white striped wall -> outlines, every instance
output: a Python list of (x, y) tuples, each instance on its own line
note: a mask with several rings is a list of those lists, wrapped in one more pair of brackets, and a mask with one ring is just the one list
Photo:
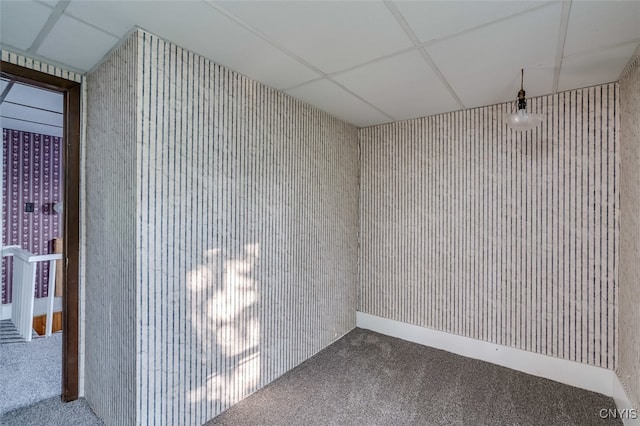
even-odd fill
[(136, 151), (136, 92), (138, 70), (136, 39), (130, 39), (121, 46), (87, 78), (87, 142), (85, 150), (86, 180), (86, 240), (90, 242), (86, 247), (86, 304), (87, 320), (85, 326), (86, 362), (85, 395), (97, 415), (108, 424), (136, 424), (136, 399), (138, 378), (136, 368), (137, 347), (139, 332), (135, 327), (138, 310), (136, 299), (138, 284), (136, 280), (136, 212), (137, 208), (136, 187), (137, 166)]
[(640, 123), (640, 56), (636, 56), (620, 82), (620, 124), (621, 164), (620, 181), (621, 213), (620, 226), (621, 230), (620, 249), (619, 332), (620, 337), (619, 352), (618, 375), (635, 407), (640, 411)]
[(140, 85), (137, 186), (138, 210), (136, 236), (138, 267), (134, 282), (139, 283), (138, 304), (138, 423), (143, 424), (201, 424), (302, 362), (355, 327), (358, 235), (359, 167), (357, 129), (295, 99), (253, 81), (147, 33), (139, 31)]
[(538, 129), (520, 134), (507, 129), (502, 116), (511, 111), (512, 103), (472, 109), (360, 130), (361, 158), (361, 275), (358, 311), (516, 348), (613, 369), (616, 365), (616, 335), (619, 184), (617, 124), (618, 85), (610, 84), (531, 99), (529, 105), (533, 111), (546, 113), (546, 119)]

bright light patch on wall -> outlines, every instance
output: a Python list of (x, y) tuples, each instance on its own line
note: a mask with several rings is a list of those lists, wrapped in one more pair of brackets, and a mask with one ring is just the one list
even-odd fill
[(208, 376), (205, 383), (189, 392), (189, 401), (200, 402), (205, 399), (209, 401), (220, 401), (226, 404), (233, 404), (257, 390), (260, 382), (261, 373), (260, 369), (261, 363), (259, 347), (260, 339), (260, 322), (258, 318), (248, 315), (259, 301), (257, 289), (258, 283), (252, 276), (253, 269), (257, 265), (259, 257), (259, 244), (253, 243), (244, 245), (243, 256), (226, 260), (222, 249), (210, 249), (205, 252), (206, 263), (190, 272), (188, 282), (192, 300), (197, 300), (206, 297), (206, 315), (204, 323), (198, 319), (201, 314), (198, 303), (192, 305), (192, 324), (199, 339), (198, 345), (207, 348), (204, 363), (212, 362), (215, 358), (236, 360), (226, 369), (220, 369)]

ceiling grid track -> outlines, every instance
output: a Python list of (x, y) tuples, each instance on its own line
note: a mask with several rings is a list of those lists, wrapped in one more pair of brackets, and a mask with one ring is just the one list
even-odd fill
[(60, 0), (56, 5), (34, 41), (27, 51), (27, 53), (35, 53), (49, 34), (62, 15), (69, 4), (71, 0)]
[[(26, 53), (30, 54), (34, 54), (48, 35), (60, 18), (69, 4), (71, 0), (60, 0), (53, 9), (50, 15)], [(15, 82), (14, 80), (10, 80), (0, 95), (0, 104), (4, 103), (5, 100), (12, 88)], [(10, 118), (12, 117), (7, 117), (3, 116), (3, 118)], [(24, 122), (28, 120), (20, 120)]]
[(570, 14), (571, 4), (572, 0), (562, 0), (562, 6), (561, 15), (556, 54), (554, 72), (554, 77), (552, 91), (553, 94), (557, 93), (558, 89), (560, 75), (564, 54), (564, 50)]
[[(554, 0), (529, 9), (516, 13), (485, 23), (457, 32), (423, 42), (418, 40), (417, 45), (415, 43), (410, 47), (403, 49), (381, 56), (372, 59), (352, 66), (344, 69), (327, 74), (329, 78), (353, 71), (372, 64), (399, 56), (414, 50), (419, 51), (420, 47), (426, 47), (464, 35), (492, 25), (518, 17), (551, 5), (558, 4)], [(295, 89), (321, 80), (324, 76), (316, 79), (308, 80), (282, 90), (285, 91)]]
[(449, 92), (456, 102), (460, 109), (467, 109), (455, 91), (440, 70), (435, 62), (428, 53), (420, 41), (395, 5), (390, 1), (385, 0), (384, 3), (409, 38), (420, 54), (437, 76), (441, 82)]
[(267, 36), (252, 26), (246, 23), (227, 10), (216, 4), (211, 0), (202, 0), (208, 5), (222, 14), (226, 17), (260, 38), (275, 48), (301, 64), (305, 66), (318, 74), (323, 78), (344, 90), (381, 114), (392, 121), (396, 121), (396, 119), (387, 113), (331, 78), (329, 74), (325, 73), (296, 54), (278, 43), (272, 40)]
[(0, 95), (0, 104), (2, 104), (5, 100), (7, 95), (8, 95), (12, 88), (14, 84), (14, 80), (10, 80), (7, 85), (4, 89)]
[[(356, 70), (365, 66), (373, 64), (402, 55), (403, 54), (416, 50), (415, 45), (407, 48), (396, 51), (386, 55), (380, 56), (362, 63), (356, 64), (356, 65), (327, 74), (327, 78), (331, 79), (331, 78), (351, 71)], [(323, 78), (317, 78), (317, 79), (305, 81), (294, 86), (289, 87), (282, 90), (285, 91), (295, 89), (311, 83), (316, 82)]]
[(436, 43), (442, 42), (451, 39), (474, 32), (481, 29), (492, 26), (499, 23), (510, 20), (514, 18), (522, 16), (557, 3), (556, 1), (551, 1), (534, 7), (487, 22), (463, 30), (458, 32), (446, 35), (423, 42), (418, 45), (426, 47)]
[[(500, 44), (500, 32), (525, 39), (505, 45), (504, 55), (494, 53), (509, 69), (524, 60), (539, 71), (533, 74), (535, 92), (556, 93), (618, 80), (640, 54), (639, 7), (637, 1), (602, 4), (567, 0), (543, 0), (507, 7), (497, 5), (466, 7), (459, 5), (407, 6), (399, 0), (381, 0), (372, 10), (376, 13), (368, 20), (357, 8), (342, 14), (340, 6), (317, 6), (320, 16), (314, 16), (315, 8), (275, 9), (274, 22), (269, 22), (272, 13), (267, 6), (263, 16), (250, 8), (239, 7), (217, 0), (200, 0), (175, 8), (160, 8), (152, 14), (127, 2), (116, 2), (104, 7), (75, 7), (81, 0), (34, 0), (27, 2), (3, 2), (1, 14), (6, 23), (0, 47), (4, 54), (17, 55), (81, 75), (92, 72), (112, 51), (109, 38), (122, 39), (120, 32), (132, 26), (182, 41), (184, 47), (203, 50), (213, 62), (218, 54), (228, 55), (227, 66), (248, 76), (256, 73), (261, 83), (358, 124), (372, 125), (403, 120), (424, 111), (425, 96), (435, 115), (444, 108), (462, 110), (470, 108), (470, 86), (456, 79), (471, 76), (487, 86), (472, 103), (480, 105), (504, 99), (504, 83), (491, 74), (488, 67), (480, 68), (488, 75), (479, 75), (473, 62), (485, 55), (465, 48), (465, 40), (482, 47), (483, 36)], [(227, 27), (238, 36), (238, 44), (252, 51), (270, 51), (273, 57), (265, 63), (233, 49), (234, 40), (216, 42)], [(193, 19), (198, 32), (176, 29), (174, 24), (178, 15), (183, 22)], [(9, 76), (0, 90), (0, 104), (11, 98), (11, 80)], [(297, 30), (317, 36), (291, 43), (286, 37)], [(206, 49), (196, 42), (200, 34), (218, 34)], [(356, 42), (352, 37), (359, 25), (366, 31), (376, 31)], [(531, 48), (532, 60), (521, 48), (515, 58), (510, 55), (522, 43)], [(86, 56), (95, 51), (106, 52), (96, 65)], [(406, 92), (382, 92), (390, 81)], [(537, 23), (546, 25), (544, 35), (531, 30)], [(70, 27), (82, 32), (82, 37), (69, 36)], [(222, 19), (220, 29), (205, 18)], [(390, 38), (378, 47), (379, 33)], [(420, 89), (426, 95), (404, 98)], [(37, 19), (22, 22), (22, 17), (30, 16), (30, 10)], [(63, 44), (72, 49), (65, 53), (56, 47)], [(305, 49), (327, 49), (321, 55)], [(343, 39), (350, 41), (343, 46), (332, 46)], [(279, 70), (294, 77), (287, 80)], [(406, 74), (412, 79), (396, 81)], [(318, 26), (303, 24), (318, 21)], [(344, 101), (352, 107), (345, 110)], [(401, 103), (405, 109), (394, 108)]]

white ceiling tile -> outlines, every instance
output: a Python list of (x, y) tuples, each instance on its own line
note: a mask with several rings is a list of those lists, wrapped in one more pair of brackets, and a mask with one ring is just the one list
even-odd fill
[(572, 1), (564, 50), (564, 55), (568, 56), (587, 51), (635, 40), (640, 38), (640, 1)]
[(520, 85), (520, 69), (525, 68), (524, 86), (528, 97), (551, 93), (552, 89), (561, 9), (560, 4), (552, 4), (529, 13), (436, 43), (427, 47), (428, 52), (466, 107), (488, 105), (507, 101), (515, 98)]
[(401, 50), (411, 46), (411, 42), (383, 3), (379, 1), (353, 2), (321, 1), (251, 1), (233, 2), (216, 2), (242, 21), (263, 33), (269, 38), (305, 60), (325, 73), (330, 73), (346, 69), (369, 60)]
[(333, 83), (323, 79), (286, 91), (290, 95), (315, 106), (358, 127), (364, 127), (391, 121), (390, 119)]
[[(286, 92), (359, 126), (366, 126), (390, 121), (384, 114), (327, 80), (317, 80), (321, 76), (215, 8), (221, 7), (277, 44), (326, 73), (336, 73), (332, 78), (397, 120), (449, 111), (459, 108), (453, 98), (417, 51), (406, 51), (412, 44), (382, 1), (349, 2), (319, 1), (174, 1), (72, 0), (36, 54), (52, 61), (83, 70), (91, 69), (128, 31), (137, 26), (258, 81), (278, 89), (294, 88)], [(421, 41), (430, 41), (426, 49), (467, 108), (513, 100), (519, 87), (519, 69), (525, 68), (525, 88), (529, 97), (552, 92), (561, 8), (560, 1), (408, 1), (393, 1)], [(614, 81), (640, 41), (640, 1), (572, 1), (559, 87), (563, 90)], [(32, 44), (58, 0), (31, 1), (0, 0), (0, 40), (9, 50), (26, 51)], [(350, 72), (339, 72), (354, 67)]]
[(2, 43), (25, 51), (29, 49), (45, 23), (47, 22), (52, 10), (48, 7), (42, 4), (31, 1), (10, 1), (2, 0), (0, 3), (0, 39)]
[(605, 49), (589, 53), (570, 56), (563, 59), (560, 76), (558, 89), (562, 91), (585, 87), (603, 83), (617, 81), (621, 73), (638, 46), (638, 43), (634, 42), (613, 48)]
[(38, 54), (58, 62), (66, 64), (83, 71), (89, 70), (117, 43), (118, 39), (70, 17), (63, 15), (57, 22), (38, 50)]
[(60, 93), (47, 90), (15, 82), (5, 99), (7, 101), (28, 105), (34, 107), (52, 111), (61, 112), (63, 111), (63, 95)]
[(109, 33), (122, 37), (136, 25), (136, 17), (130, 15), (120, 2), (90, 1), (72, 0), (64, 11), (64, 14), (78, 19), (100, 28)]
[(398, 120), (420, 117), (458, 109), (457, 103), (430, 67), (417, 51), (412, 51), (394, 57), (385, 59), (332, 77), (352, 91)]
[(518, 13), (542, 5), (546, 1), (396, 1), (395, 4), (418, 38), (423, 42), (444, 37)]
[(61, 1), (59, 0), (34, 0), (37, 1), (39, 3), (51, 8), (52, 9)]
[(150, 13), (150, 2), (141, 2), (114, 1), (110, 2), (70, 3), (69, 13), (98, 27), (116, 34), (124, 34), (132, 28), (138, 26), (178, 45), (208, 58), (218, 63), (268, 85), (279, 89), (292, 86), (319, 77), (316, 73), (273, 47), (259, 37), (246, 30), (204, 2), (184, 1), (161, 2), (153, 3), (153, 13)]

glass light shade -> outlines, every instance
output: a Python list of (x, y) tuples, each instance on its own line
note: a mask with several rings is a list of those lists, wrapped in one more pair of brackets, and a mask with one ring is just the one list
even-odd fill
[(523, 131), (532, 129), (541, 123), (543, 119), (543, 114), (531, 114), (527, 113), (525, 109), (519, 109), (516, 113), (508, 114), (504, 117), (508, 126), (514, 130), (519, 131)]

